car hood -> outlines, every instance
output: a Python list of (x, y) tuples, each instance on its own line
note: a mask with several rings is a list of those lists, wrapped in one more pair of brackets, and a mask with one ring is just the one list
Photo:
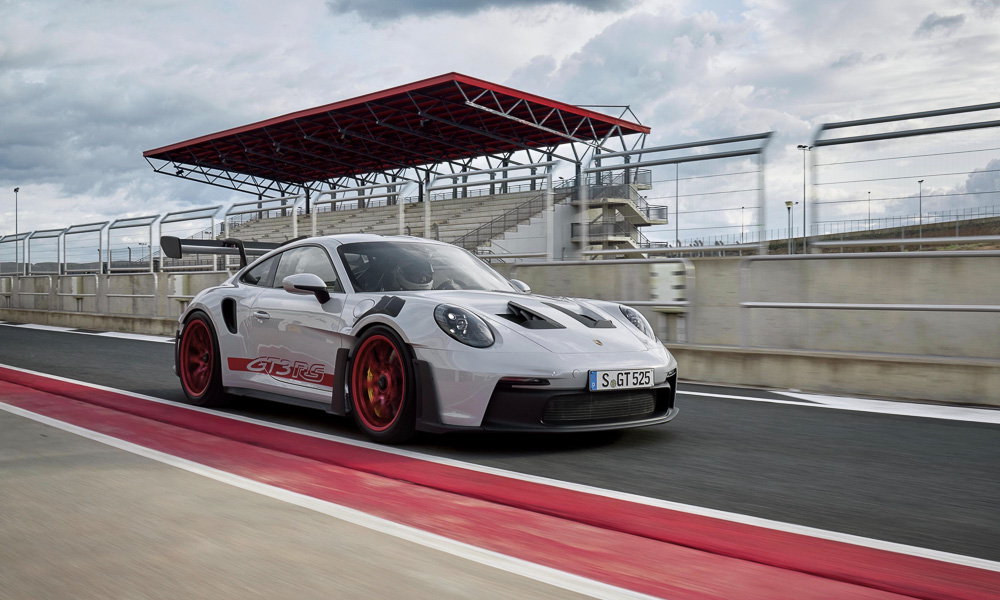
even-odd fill
[[(646, 351), (660, 346), (659, 342), (649, 339), (624, 318), (616, 304), (601, 301), (500, 292), (453, 290), (438, 290), (412, 294), (427, 300), (473, 310), (504, 336), (511, 334), (528, 339), (544, 349), (560, 354)], [(411, 294), (399, 293), (403, 297)]]

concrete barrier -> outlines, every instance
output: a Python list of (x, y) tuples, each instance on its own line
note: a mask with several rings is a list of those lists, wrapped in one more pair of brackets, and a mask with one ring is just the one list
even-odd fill
[(0, 309), (0, 320), (18, 323), (26, 323), (102, 331), (111, 331), (154, 335), (173, 336), (177, 331), (177, 318), (133, 316), (129, 315), (113, 315), (28, 309)]
[(676, 357), (682, 379), (707, 383), (742, 385), (825, 393), (857, 395), (1000, 407), (1000, 360), (846, 352), (824, 352), (801, 350), (756, 348), (748, 349), (729, 346), (671, 345), (667, 346)]
[[(940, 252), (881, 258), (863, 254), (827, 259), (694, 258), (685, 264), (626, 261), (589, 261), (585, 263), (528, 263), (497, 266), (504, 272), (527, 283), (538, 294), (635, 301), (679, 359), (682, 378), (710, 382), (1000, 406), (1000, 312), (934, 312), (923, 310), (838, 310), (827, 308), (749, 308), (746, 302), (770, 302), (1000, 306), (1000, 257)], [(226, 272), (0, 278), (0, 320), (171, 335), (175, 320), (196, 292), (225, 280)]]

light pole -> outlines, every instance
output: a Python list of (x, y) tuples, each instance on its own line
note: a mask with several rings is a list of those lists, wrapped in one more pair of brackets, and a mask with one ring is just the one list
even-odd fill
[(744, 241), (744, 208), (746, 207), (741, 206), (741, 228), (740, 243), (742, 244)]
[(797, 148), (803, 151), (803, 201), (802, 199), (803, 207), (803, 254), (807, 253), (807, 245), (806, 238), (807, 240), (806, 219), (806, 175), (807, 171), (806, 164), (806, 153), (814, 147), (810, 145), (798, 145)]
[(918, 237), (922, 238), (922, 184), (925, 180), (918, 180), (919, 188), (918, 213)]
[(18, 252), (18, 242), (17, 238), (18, 234), (18, 199), (19, 187), (15, 187), (13, 190), (15, 194), (15, 238), (14, 242), (15, 252), (15, 264), (19, 269)]
[(799, 202), (787, 201), (785, 203), (788, 213), (788, 253), (790, 256), (793, 252), (792, 245), (792, 207)]
[(870, 232), (871, 226), (871, 221), (870, 202), (870, 196), (871, 192), (869, 190), (868, 193), (868, 229)]

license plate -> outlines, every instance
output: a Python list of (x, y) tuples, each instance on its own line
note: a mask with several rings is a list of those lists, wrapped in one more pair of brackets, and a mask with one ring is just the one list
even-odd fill
[(624, 389), (649, 388), (653, 386), (653, 369), (640, 369), (636, 370), (598, 371), (589, 371), (589, 391), (600, 391)]

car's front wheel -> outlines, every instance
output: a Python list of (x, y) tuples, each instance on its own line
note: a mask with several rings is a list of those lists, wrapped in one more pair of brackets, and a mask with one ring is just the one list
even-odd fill
[(385, 443), (401, 443), (411, 438), (415, 432), (415, 385), (410, 351), (396, 332), (387, 327), (379, 325), (368, 330), (357, 340), (352, 353), (349, 384), (349, 391), (353, 416), (359, 427), (373, 440)]
[(217, 406), (224, 403), (228, 396), (223, 392), (220, 354), (212, 323), (207, 316), (196, 311), (185, 323), (181, 333), (177, 355), (177, 366), (184, 393), (193, 404), (200, 406)]

